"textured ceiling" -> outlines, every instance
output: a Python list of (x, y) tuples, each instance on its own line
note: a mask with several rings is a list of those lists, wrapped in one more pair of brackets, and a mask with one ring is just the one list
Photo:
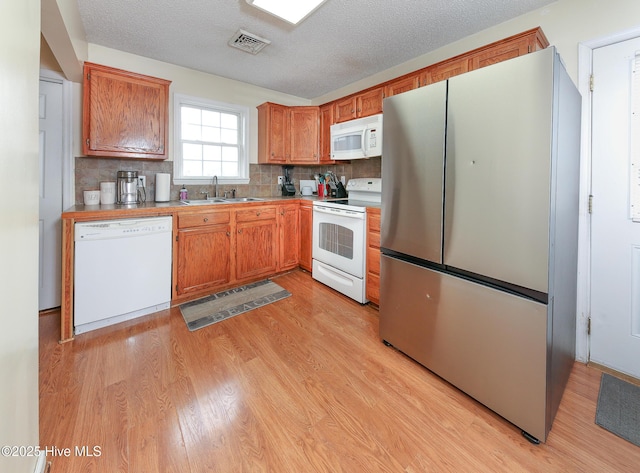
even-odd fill
[[(447, 44), (550, 3), (544, 0), (329, 0), (298, 26), (293, 26), (249, 5), (242, 0), (77, 0), (88, 42), (181, 66), (241, 81), (303, 98), (312, 99), (436, 49)], [(239, 28), (269, 40), (271, 44), (255, 55), (229, 47), (227, 42)]]

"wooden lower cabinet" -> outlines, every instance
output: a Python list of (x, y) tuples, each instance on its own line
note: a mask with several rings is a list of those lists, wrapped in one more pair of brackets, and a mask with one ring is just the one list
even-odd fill
[(182, 214), (178, 216), (178, 228), (175, 247), (176, 255), (174, 260), (176, 264), (176, 294), (180, 296), (199, 292), (228, 284), (231, 280), (230, 258), (231, 254), (230, 211), (211, 211), (188, 214)]
[(276, 206), (254, 207), (250, 209), (236, 211), (236, 279), (240, 281), (273, 274), (277, 272), (278, 264), (278, 237), (276, 213)]
[(300, 203), (299, 214), (299, 265), (301, 268), (310, 272), (312, 271), (312, 236), (313, 206), (311, 201), (303, 201)]
[(367, 266), (366, 285), (366, 297), (374, 304), (379, 305), (380, 301), (380, 217), (381, 213), (379, 208), (367, 208), (367, 241), (366, 262)]
[(299, 203), (279, 206), (277, 211), (278, 217), (279, 239), (279, 249), (278, 270), (281, 271), (292, 269), (298, 266), (299, 258)]

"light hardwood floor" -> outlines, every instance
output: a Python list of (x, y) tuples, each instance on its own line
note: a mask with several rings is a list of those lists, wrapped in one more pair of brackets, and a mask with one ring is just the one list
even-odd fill
[[(640, 449), (597, 426), (594, 420), (601, 371), (576, 363), (547, 443), (535, 447), (521, 436), (520, 430), (392, 348), (386, 347), (378, 337), (378, 312), (373, 308), (360, 305), (314, 281), (307, 272), (295, 271), (273, 279), (294, 296), (192, 333), (188, 331), (177, 308), (78, 336), (72, 343), (58, 344), (59, 322), (57, 312), (40, 317), (40, 446), (72, 449), (70, 456), (50, 456), (52, 473), (97, 472), (217, 472), (533, 472), (640, 472)], [(82, 446), (101, 455), (89, 457), (75, 454)]]

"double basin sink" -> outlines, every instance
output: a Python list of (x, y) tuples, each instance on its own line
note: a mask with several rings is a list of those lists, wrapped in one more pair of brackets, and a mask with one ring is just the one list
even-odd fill
[(179, 201), (184, 205), (210, 205), (218, 203), (231, 203), (254, 202), (263, 201), (264, 199), (252, 197), (240, 197), (238, 198), (214, 198), (198, 200), (185, 200)]

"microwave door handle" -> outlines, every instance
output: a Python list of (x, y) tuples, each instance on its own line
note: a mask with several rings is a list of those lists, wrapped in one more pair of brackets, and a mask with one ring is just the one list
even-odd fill
[(361, 147), (362, 152), (365, 157), (368, 155), (367, 136), (367, 134), (371, 131), (367, 128), (364, 128), (363, 133), (362, 132), (363, 139)]

